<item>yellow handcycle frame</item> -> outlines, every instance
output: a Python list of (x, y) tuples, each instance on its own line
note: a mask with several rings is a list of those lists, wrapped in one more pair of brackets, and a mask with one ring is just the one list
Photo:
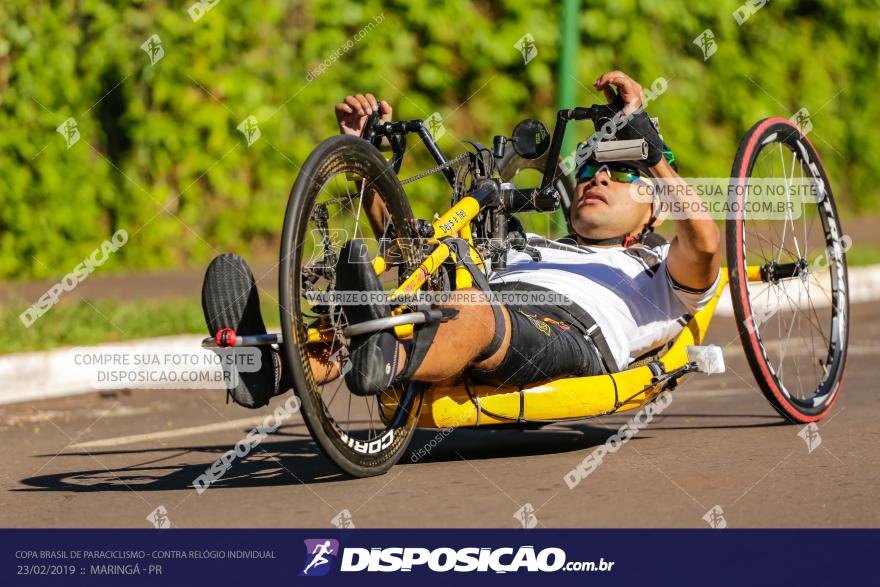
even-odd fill
[[(672, 380), (662, 379), (658, 382), (654, 371), (647, 364), (611, 374), (564, 378), (529, 387), (466, 385), (461, 378), (432, 385), (424, 392), (418, 426), (428, 428), (438, 428), (494, 425), (528, 421), (555, 421), (586, 418), (638, 408), (654, 399)], [(473, 247), (470, 223), (480, 212), (480, 204), (474, 197), (466, 196), (433, 222), (435, 248), (390, 296), (392, 300), (397, 296), (410, 296), (416, 293), (453, 253), (440, 239), (456, 236), (467, 241), (475, 264), (482, 267), (482, 260)], [(668, 374), (688, 364), (687, 346), (702, 344), (718, 301), (728, 282), (727, 268), (722, 267), (719, 286), (714, 296), (686, 325), (668, 349), (656, 358)], [(456, 288), (472, 287), (472, 279), (466, 268), (459, 262), (456, 269)], [(383, 393), (379, 399), (384, 414), (393, 414), (397, 407), (397, 396)], [(395, 334), (402, 339), (411, 337), (413, 328), (412, 324), (395, 327)], [(373, 269), (380, 275), (388, 269), (384, 257), (378, 256), (373, 261)], [(747, 266), (747, 276), (750, 281), (761, 281), (760, 266)], [(309, 341), (320, 341), (327, 335), (315, 329), (309, 329)]]

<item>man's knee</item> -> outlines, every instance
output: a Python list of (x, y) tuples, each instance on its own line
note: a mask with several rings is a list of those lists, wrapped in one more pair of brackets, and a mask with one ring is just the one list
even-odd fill
[(470, 288), (454, 292), (450, 299), (450, 306), (459, 310), (457, 321), (462, 326), (466, 325), (476, 329), (473, 337), (486, 344), (491, 341), (496, 326), (494, 314), (491, 304), (487, 295), (480, 290)]
[[(480, 290), (468, 289), (455, 292), (450, 298), (450, 303), (445, 305), (459, 310), (458, 316), (453, 320), (441, 324), (425, 360), (416, 372), (416, 379), (430, 381), (442, 380), (458, 374), (466, 368), (490, 346), (495, 335), (496, 329), (494, 313), (488, 297)], [(492, 362), (498, 354), (506, 352), (509, 336), (508, 326), (503, 347), (485, 362)], [(502, 314), (507, 325), (509, 321), (502, 306)]]
[[(510, 315), (506, 307), (502, 305), (497, 306), (498, 313), (488, 301), (484, 304), (475, 305), (475, 321), (481, 331), (478, 354), (473, 357), (477, 360), (472, 364), (479, 369), (493, 369), (503, 360), (509, 349), (512, 331)], [(484, 354), (488, 352), (492, 352), (488, 357)], [(498, 323), (499, 318), (503, 323)], [(501, 337), (497, 341), (496, 337)]]

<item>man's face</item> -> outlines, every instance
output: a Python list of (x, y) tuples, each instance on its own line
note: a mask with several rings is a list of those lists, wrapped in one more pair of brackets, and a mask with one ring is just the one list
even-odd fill
[(609, 238), (638, 232), (650, 219), (652, 207), (650, 203), (645, 203), (643, 198), (633, 197), (636, 184), (614, 180), (604, 169), (591, 179), (577, 183), (570, 214), (571, 223), (576, 233), (584, 237), (596, 239)]

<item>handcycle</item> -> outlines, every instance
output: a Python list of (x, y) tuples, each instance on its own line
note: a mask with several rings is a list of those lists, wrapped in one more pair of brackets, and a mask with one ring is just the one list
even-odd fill
[[(289, 195), (282, 234), (279, 277), (281, 334), (237, 337), (233, 346), (280, 344), (306, 426), (318, 446), (344, 472), (360, 478), (384, 473), (403, 456), (417, 428), (528, 426), (585, 419), (636, 409), (656, 399), (690, 373), (719, 371), (720, 349), (701, 346), (720, 297), (728, 286), (740, 342), (758, 386), (773, 408), (791, 423), (815, 422), (829, 413), (839, 396), (847, 353), (849, 307), (846, 257), (831, 185), (815, 147), (788, 119), (768, 118), (758, 122), (743, 136), (732, 167), (727, 198), (739, 212), (725, 221), (727, 267), (722, 269), (718, 291), (709, 303), (689, 318), (676, 339), (636, 360), (626, 370), (588, 377), (570, 377), (523, 387), (492, 387), (473, 384), (466, 375), (434, 384), (410, 381), (364, 398), (348, 391), (341, 376), (326, 382), (314, 373), (308, 357), (318, 349), (344, 370), (351, 337), (386, 328), (405, 341), (432, 315), (414, 306), (406, 294), (448, 291), (475, 286), (466, 264), (486, 272), (503, 268), (508, 250), (529, 251), (530, 242), (517, 227), (516, 213), (563, 211), (567, 219), (574, 184), (559, 164), (564, 132), (571, 121), (591, 120), (597, 128), (607, 115), (606, 104), (558, 110), (552, 136), (544, 124), (531, 118), (518, 123), (510, 137), (495, 135), (491, 149), (469, 140), (467, 152), (448, 160), (423, 120), (380, 122), (376, 113), (370, 117), (361, 137), (348, 135), (326, 138), (307, 158)], [(339, 305), (313, 294), (333, 292), (338, 253), (345, 239), (366, 238), (373, 266), (395, 305), (391, 317), (349, 326)], [(748, 184), (754, 179), (781, 178), (812, 183), (818, 196), (804, 203), (799, 216), (768, 222), (747, 213)], [(433, 173), (441, 173), (451, 188), (450, 208), (428, 220), (415, 217), (403, 186)], [(417, 135), (437, 166), (403, 181), (398, 175), (410, 135)], [(543, 171), (538, 188), (518, 189), (511, 180), (520, 168)], [(642, 146), (605, 144), (607, 160), (638, 158)], [(467, 253), (451, 244), (466, 242)], [(392, 151), (388, 160), (378, 147)]]

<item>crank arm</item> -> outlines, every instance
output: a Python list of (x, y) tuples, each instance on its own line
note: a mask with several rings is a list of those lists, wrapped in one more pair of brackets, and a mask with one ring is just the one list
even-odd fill
[(412, 312), (389, 317), (380, 318), (366, 321), (346, 327), (342, 330), (342, 334), (348, 338), (390, 329), (398, 326), (411, 324), (414, 325), (437, 321), (444, 322), (455, 317), (459, 312), (451, 308), (445, 308), (443, 309), (435, 309), (422, 312)]

